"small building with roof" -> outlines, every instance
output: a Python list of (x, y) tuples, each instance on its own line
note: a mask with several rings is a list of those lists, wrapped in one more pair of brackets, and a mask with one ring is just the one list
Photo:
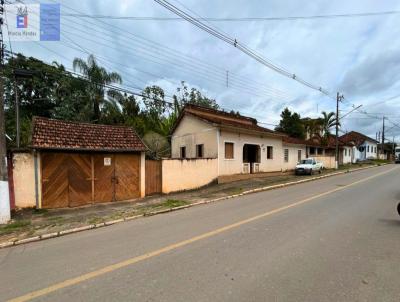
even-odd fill
[[(73, 207), (104, 202), (136, 199), (145, 195), (145, 155), (146, 147), (133, 128), (124, 126), (92, 124), (59, 120), (40, 117), (34, 117), (33, 122), (31, 148), (34, 152), (14, 156), (14, 161), (24, 160), (18, 164), (27, 167), (25, 174), (33, 168), (35, 181), (34, 192), (25, 192), (21, 195), (18, 190), (23, 190), (23, 186), (15, 184), (15, 201), (17, 207), (35, 206), (39, 208), (54, 208)], [(23, 174), (13, 181), (23, 182)], [(34, 201), (31, 199), (34, 193)], [(23, 201), (20, 197), (24, 196)]]
[(339, 138), (343, 143), (348, 144), (353, 146), (352, 148), (353, 152), (352, 161), (354, 164), (355, 162), (370, 159), (374, 159), (378, 158), (378, 141), (367, 136), (361, 133), (355, 131), (351, 131), (343, 135)]
[(198, 106), (190, 104), (185, 106), (180, 115), (172, 131), (171, 144), (171, 152), (172, 158), (190, 159), (207, 158), (213, 158), (218, 159), (218, 176), (246, 173), (270, 172), (283, 171), (283, 163), (286, 159), (284, 157), (282, 145), (282, 138), (287, 135), (259, 126), (256, 119), (233, 113)]

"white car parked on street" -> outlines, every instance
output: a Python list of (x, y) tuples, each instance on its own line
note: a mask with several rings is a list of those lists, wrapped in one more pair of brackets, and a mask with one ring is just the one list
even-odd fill
[(311, 175), (316, 172), (321, 173), (324, 168), (323, 164), (321, 162), (317, 162), (314, 158), (308, 158), (303, 160), (302, 160), (296, 165), (295, 170), (295, 174), (297, 175), (306, 174)]

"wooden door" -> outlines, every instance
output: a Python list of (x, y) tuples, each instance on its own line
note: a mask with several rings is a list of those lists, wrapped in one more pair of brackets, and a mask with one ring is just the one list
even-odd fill
[(140, 154), (115, 154), (115, 200), (119, 201), (132, 199), (140, 197)]
[(115, 167), (114, 159), (114, 155), (110, 154), (93, 154), (94, 170), (94, 202), (109, 202), (114, 200), (114, 190), (115, 192), (114, 183), (114, 165)]
[(68, 207), (69, 204), (68, 199), (68, 154), (60, 153), (41, 153), (42, 181), (42, 208), (53, 208)]
[(70, 154), (69, 157), (68, 173), (69, 187), (69, 206), (72, 207), (79, 206), (92, 203), (92, 171), (91, 154)]
[(162, 163), (161, 161), (153, 160), (146, 160), (145, 165), (145, 185), (146, 195), (149, 195), (162, 192)]

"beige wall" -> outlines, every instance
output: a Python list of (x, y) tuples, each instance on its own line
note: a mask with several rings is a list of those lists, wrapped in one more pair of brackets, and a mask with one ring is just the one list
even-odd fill
[(14, 164), (13, 173), (14, 189), (15, 197), (15, 203), (16, 207), (22, 208), (27, 207), (36, 207), (35, 190), (34, 163), (34, 158), (33, 154), (29, 153), (13, 153), (13, 166)]
[[(243, 148), (244, 144), (252, 144), (259, 145), (261, 150), (260, 159), (260, 172), (267, 172), (282, 171), (283, 156), (282, 141), (281, 137), (270, 137), (259, 135), (252, 135), (240, 133), (229, 132), (221, 129), (219, 139), (219, 148), (220, 152), (219, 157), (219, 175), (226, 175), (242, 173), (243, 161)], [(225, 142), (234, 142), (234, 159), (225, 159)], [(267, 146), (273, 146), (273, 159), (267, 159)]]
[(218, 153), (217, 146), (217, 129), (210, 124), (202, 121), (198, 119), (191, 116), (185, 115), (174, 132), (171, 141), (171, 158), (180, 158), (180, 147), (185, 146), (186, 148), (186, 158), (196, 158), (196, 144), (204, 144), (204, 158), (216, 158)]
[(217, 179), (217, 159), (164, 159), (162, 162), (162, 189), (163, 193), (167, 193), (186, 190), (194, 189), (208, 184)]
[(324, 166), (324, 168), (335, 168), (335, 156), (309, 156), (315, 158), (317, 162), (322, 162)]
[(283, 158), (282, 163), (283, 167), (283, 171), (294, 170), (299, 161), (298, 158), (298, 151), (301, 150), (301, 159), (305, 159), (306, 157), (306, 147), (302, 145), (292, 145), (284, 144), (283, 146), (283, 150), (288, 148), (289, 152), (289, 161), (287, 162), (284, 161), (284, 156), (281, 158)]

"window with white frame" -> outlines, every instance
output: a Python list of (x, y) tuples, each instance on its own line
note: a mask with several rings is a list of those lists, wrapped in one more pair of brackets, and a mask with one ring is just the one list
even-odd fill
[(289, 149), (284, 149), (284, 162), (288, 162), (289, 160)]

